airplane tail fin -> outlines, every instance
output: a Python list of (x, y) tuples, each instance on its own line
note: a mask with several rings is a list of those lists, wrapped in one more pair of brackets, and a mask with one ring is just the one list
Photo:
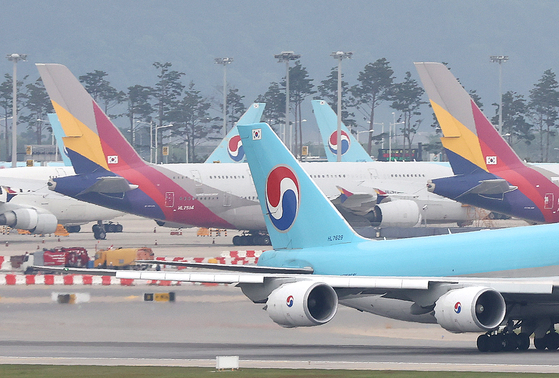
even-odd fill
[(96, 172), (101, 168), (112, 172), (143, 164), (145, 163), (85, 89), (75, 76), (65, 66), (58, 64), (36, 64), (44, 84), (65, 134), (64, 143), (76, 174)]
[(244, 150), (238, 134), (237, 125), (259, 123), (266, 105), (265, 103), (253, 103), (239, 119), (237, 123), (229, 132), (204, 163), (212, 163), (216, 162), (227, 163), (232, 163), (245, 162), (246, 160)]
[(274, 249), (294, 249), (326, 246), (353, 242), (361, 239), (341, 216), (332, 204), (323, 194), (313, 182), (270, 127), (264, 123), (249, 125), (239, 125), (238, 128), (258, 195), (268, 230)]
[(48, 118), (51, 125), (53, 134), (54, 134), (59, 152), (65, 166), (73, 166), (68, 156), (64, 147), (63, 137), (65, 137), (65, 135), (59, 120), (55, 113), (48, 113)]
[(467, 174), (484, 171), (492, 173), (525, 165), (481, 111), (470, 96), (445, 65), (440, 63), (420, 62), (415, 65), (441, 128), (444, 136), (441, 140), (455, 174)]
[[(312, 106), (319, 130), (322, 137), (323, 144), (328, 161), (337, 161), (337, 115), (325, 100), (312, 100)], [(341, 141), (342, 147), (342, 162), (354, 162), (373, 161), (365, 150), (352, 135), (342, 122), (341, 128), (342, 132), (342, 137)]]

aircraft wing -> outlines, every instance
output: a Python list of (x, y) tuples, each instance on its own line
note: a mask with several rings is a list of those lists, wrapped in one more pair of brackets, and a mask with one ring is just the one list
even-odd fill
[(269, 267), (256, 265), (233, 265), (225, 264), (205, 263), (177, 261), (147, 260), (137, 260), (136, 263), (149, 264), (156, 264), (173, 266), (197, 268), (217, 270), (232, 271), (239, 273), (265, 273), (298, 274), (312, 274), (314, 269), (310, 268)]
[(406, 291), (410, 290), (431, 291), (435, 286), (448, 285), (448, 290), (458, 287), (479, 286), (490, 288), (505, 294), (546, 295), (552, 295), (559, 287), (559, 277), (531, 278), (486, 278), (464, 277), (425, 277), (341, 276), (330, 275), (296, 274), (248, 273), (241, 272), (219, 273), (208, 271), (183, 272), (143, 271), (116, 271), (116, 278), (127, 279), (163, 280), (187, 282), (246, 284), (264, 284), (266, 280), (277, 280), (291, 282), (302, 280), (324, 283), (335, 289), (353, 289), (370, 292)]

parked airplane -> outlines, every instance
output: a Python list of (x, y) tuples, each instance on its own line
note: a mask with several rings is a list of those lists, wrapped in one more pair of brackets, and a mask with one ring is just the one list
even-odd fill
[(408, 239), (373, 241), (358, 236), (341, 216), (275, 134), (266, 124), (238, 126), (260, 202), (261, 208), (274, 249), (263, 253), (256, 266), (174, 263), (178, 265), (219, 268), (231, 272), (115, 272), (118, 278), (234, 283), (255, 303), (266, 303), (264, 307), (273, 321), (284, 327), (315, 326), (325, 324), (334, 318), (339, 304), (391, 318), (422, 323), (436, 323), (450, 332), (482, 332), (477, 341), (479, 351), (524, 350), (530, 347), (530, 334), (535, 333), (535, 348), (553, 350), (559, 348), (559, 334), (555, 333), (554, 324), (559, 321), (559, 247), (552, 236), (559, 232), (559, 225), (543, 225)]
[[(226, 228), (252, 231), (247, 237), (234, 239), (234, 243), (252, 242), (256, 245), (268, 240), (259, 231), (265, 231), (265, 224), (259, 209), (256, 193), (246, 164), (178, 164), (156, 165), (147, 163), (141, 159), (78, 81), (65, 66), (54, 64), (37, 64), (40, 74), (66, 134), (64, 141), (66, 149), (76, 171), (76, 176), (55, 178), (50, 182), (52, 190), (72, 197), (118, 210), (157, 220), (159, 224)], [(447, 176), (452, 172), (448, 167), (427, 163), (372, 163), (368, 166), (358, 163), (305, 163), (306, 170), (330, 198), (340, 197), (339, 185), (352, 193), (373, 192), (377, 185), (390, 195), (404, 194), (411, 197), (424, 190), (426, 179)], [(423, 210), (414, 201), (395, 201), (376, 206), (371, 214), (372, 219), (383, 226), (413, 226), (420, 221)], [(438, 219), (465, 221), (464, 213), (440, 207)], [(435, 203), (428, 211), (435, 211), (439, 205)]]
[(444, 178), (432, 179), (428, 185), (430, 191), (460, 202), (539, 223), (559, 222), (559, 175), (546, 169), (525, 164), (499, 134), (461, 85), (444, 65), (439, 63), (415, 63), (418, 71), (444, 135), (441, 139), (455, 176)]
[(253, 103), (239, 119), (226, 136), (206, 160), (205, 163), (237, 163), (246, 161), (244, 152), (236, 126), (239, 124), (252, 124), (260, 122), (266, 103)]
[[(475, 211), (456, 202), (437, 195), (430, 194), (425, 185), (410, 191), (411, 188), (404, 188), (398, 193), (388, 194), (385, 190), (393, 185), (381, 181), (374, 183), (376, 187), (373, 191), (354, 193), (340, 187), (343, 195), (334, 201), (339, 211), (343, 214), (348, 211), (355, 215), (364, 215), (374, 224), (380, 224), (383, 218), (383, 206), (395, 206), (394, 201), (405, 201), (395, 204), (402, 207), (421, 209), (423, 220), (427, 223), (449, 223), (458, 222), (459, 225), (466, 224), (473, 219)], [(325, 153), (329, 162), (337, 162), (337, 116), (327, 102), (322, 100), (313, 100), (312, 105), (322, 139)], [(342, 149), (341, 154), (342, 162), (366, 162), (367, 166), (380, 166), (380, 164), (402, 164), (400, 163), (374, 163), (372, 159), (342, 122), (341, 127), (342, 139), (341, 137)], [(387, 165), (383, 167), (390, 169), (395, 165)], [(455, 215), (449, 217), (449, 212)]]
[(110, 220), (123, 215), (122, 212), (83, 202), (48, 190), (47, 185), (48, 180), (57, 177), (62, 177), (75, 174), (72, 167), (43, 167), (25, 167), (9, 168), (0, 170), (0, 225), (5, 225), (19, 229), (24, 229), (36, 234), (54, 233), (58, 224), (62, 224), (69, 232), (78, 232), (81, 225), (91, 222), (98, 222), (93, 227), (95, 239), (105, 239), (107, 232), (122, 231), (122, 226), (117, 230), (105, 229), (114, 226), (103, 224), (103, 221)]

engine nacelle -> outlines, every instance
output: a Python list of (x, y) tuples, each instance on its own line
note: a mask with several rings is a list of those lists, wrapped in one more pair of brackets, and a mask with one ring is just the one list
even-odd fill
[(370, 221), (373, 226), (394, 227), (414, 227), (420, 220), (420, 213), (419, 208), (416, 202), (409, 200), (396, 200), (376, 205), (374, 209), (365, 216)]
[(300, 281), (281, 285), (271, 293), (267, 301), (267, 311), (272, 320), (284, 327), (314, 326), (324, 324), (331, 320), (337, 312), (338, 298), (336, 293), (332, 287), (324, 283), (307, 281)]
[(439, 325), (451, 332), (455, 333), (488, 331), (497, 328), (503, 321), (506, 314), (506, 307), (505, 300), (499, 292), (486, 287), (466, 287), (466, 288), (451, 290), (440, 297), (435, 304), (435, 317)]
[(53, 214), (47, 213), (40, 213), (33, 209), (20, 208), (20, 209), (10, 210), (0, 214), (0, 224), (9, 226), (13, 228), (28, 230), (36, 234), (53, 233), (57, 227), (57, 219)]

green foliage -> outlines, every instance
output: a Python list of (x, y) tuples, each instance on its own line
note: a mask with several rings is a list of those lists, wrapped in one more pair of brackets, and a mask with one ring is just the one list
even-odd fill
[(539, 132), (540, 161), (545, 162), (549, 162), (549, 150), (551, 137), (555, 135), (556, 131), (554, 130), (557, 126), (559, 102), (559, 85), (556, 79), (556, 75), (548, 68), (543, 74), (539, 81), (535, 84), (529, 95), (530, 99), (529, 106), (530, 112), (530, 116)]
[[(374, 123), (375, 109), (384, 101), (389, 99), (388, 95), (394, 80), (394, 73), (385, 57), (374, 62), (367, 64), (359, 74), (358, 79), (359, 84), (353, 86), (350, 91), (355, 100), (356, 109), (361, 110), (362, 108), (365, 112), (365, 116), (363, 119), (367, 122), (369, 126), (368, 130), (374, 130)], [(372, 153), (373, 132), (367, 133), (367, 151), (370, 156)]]
[[(414, 137), (421, 123), (422, 119), (414, 119), (414, 117), (421, 115), (420, 106), (427, 103), (421, 100), (424, 92), (423, 88), (418, 85), (417, 81), (411, 78), (411, 73), (408, 71), (405, 76), (404, 81), (396, 84), (392, 87), (391, 92), (388, 97), (392, 102), (391, 107), (402, 114), (398, 120), (403, 122), (401, 129), (405, 141), (406, 142), (411, 154), (411, 145)], [(406, 149), (406, 144), (404, 143), (404, 149)]]
[(263, 95), (259, 95), (254, 102), (262, 103), (266, 103), (266, 107), (263, 114), (263, 117), (266, 122), (277, 131), (278, 126), (284, 123), (286, 102), (285, 91), (282, 92), (280, 85), (276, 82), (272, 82), (267, 91)]
[[(26, 90), (22, 97), (23, 97), (23, 103), (28, 112), (18, 119), (27, 123), (27, 129), (34, 132), (35, 138), (32, 144), (42, 144), (43, 134), (44, 129), (46, 129), (46, 123), (48, 123), (47, 114), (54, 112), (54, 110), (49, 97), (44, 87), (42, 80), (39, 78), (33, 83), (26, 84)], [(52, 128), (49, 125), (48, 129), (52, 132)]]
[[(502, 113), (502, 120), (503, 124), (501, 133), (511, 146), (520, 141), (524, 141), (525, 144), (530, 145), (531, 141), (535, 139), (532, 129), (533, 125), (527, 122), (526, 118), (528, 114), (528, 108), (525, 97), (512, 91), (508, 91), (502, 95), (503, 112)], [(495, 116), (490, 119), (493, 124), (498, 124), (499, 118), (499, 104), (492, 104), (496, 107)]]

